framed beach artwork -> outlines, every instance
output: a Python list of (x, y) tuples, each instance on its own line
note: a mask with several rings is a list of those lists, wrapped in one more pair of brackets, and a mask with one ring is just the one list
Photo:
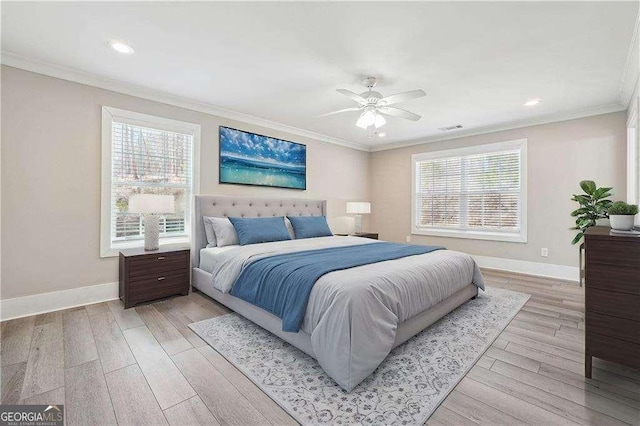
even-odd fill
[(221, 126), (219, 126), (219, 179), (221, 184), (235, 184), (273, 187), (306, 190), (306, 146), (301, 144)]

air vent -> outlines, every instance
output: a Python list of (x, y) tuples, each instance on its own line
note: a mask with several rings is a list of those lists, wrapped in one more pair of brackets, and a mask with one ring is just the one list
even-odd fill
[(460, 124), (456, 125), (439, 128), (439, 130), (444, 131), (449, 131), (461, 129), (464, 127)]

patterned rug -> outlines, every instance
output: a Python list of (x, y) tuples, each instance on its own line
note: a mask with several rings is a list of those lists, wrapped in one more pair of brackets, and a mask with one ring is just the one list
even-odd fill
[(475, 300), (471, 300), (391, 352), (377, 370), (349, 393), (342, 390), (322, 369), (314, 359), (253, 323), (234, 313), (191, 324), (191, 328), (210, 345), (234, 365), (301, 424), (306, 425), (329, 424), (354, 425), (360, 424), (413, 425), (423, 424), (525, 304), (530, 295), (490, 287), (487, 292), (481, 292)]

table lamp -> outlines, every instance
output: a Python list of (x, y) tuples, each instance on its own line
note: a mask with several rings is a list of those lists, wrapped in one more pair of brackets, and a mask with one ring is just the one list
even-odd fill
[(362, 232), (362, 214), (370, 214), (371, 210), (371, 204), (368, 202), (346, 202), (346, 214), (356, 214), (355, 227), (355, 233), (357, 234)]
[(135, 194), (129, 200), (129, 212), (142, 214), (144, 219), (144, 230), (145, 244), (144, 249), (150, 251), (159, 249), (159, 214), (174, 213), (175, 209), (174, 204), (174, 197), (170, 195), (142, 194)]

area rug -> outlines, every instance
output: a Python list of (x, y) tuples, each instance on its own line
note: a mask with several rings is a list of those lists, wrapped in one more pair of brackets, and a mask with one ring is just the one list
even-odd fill
[(529, 295), (490, 287), (474, 300), (469, 301), (405, 343), (393, 350), (376, 371), (349, 393), (342, 390), (322, 369), (314, 359), (253, 323), (234, 313), (191, 324), (191, 328), (211, 346), (234, 365), (302, 425), (335, 424), (347, 425), (370, 424), (386, 424), (419, 425), (424, 423), (455, 386), (471, 368), (528, 300)]

